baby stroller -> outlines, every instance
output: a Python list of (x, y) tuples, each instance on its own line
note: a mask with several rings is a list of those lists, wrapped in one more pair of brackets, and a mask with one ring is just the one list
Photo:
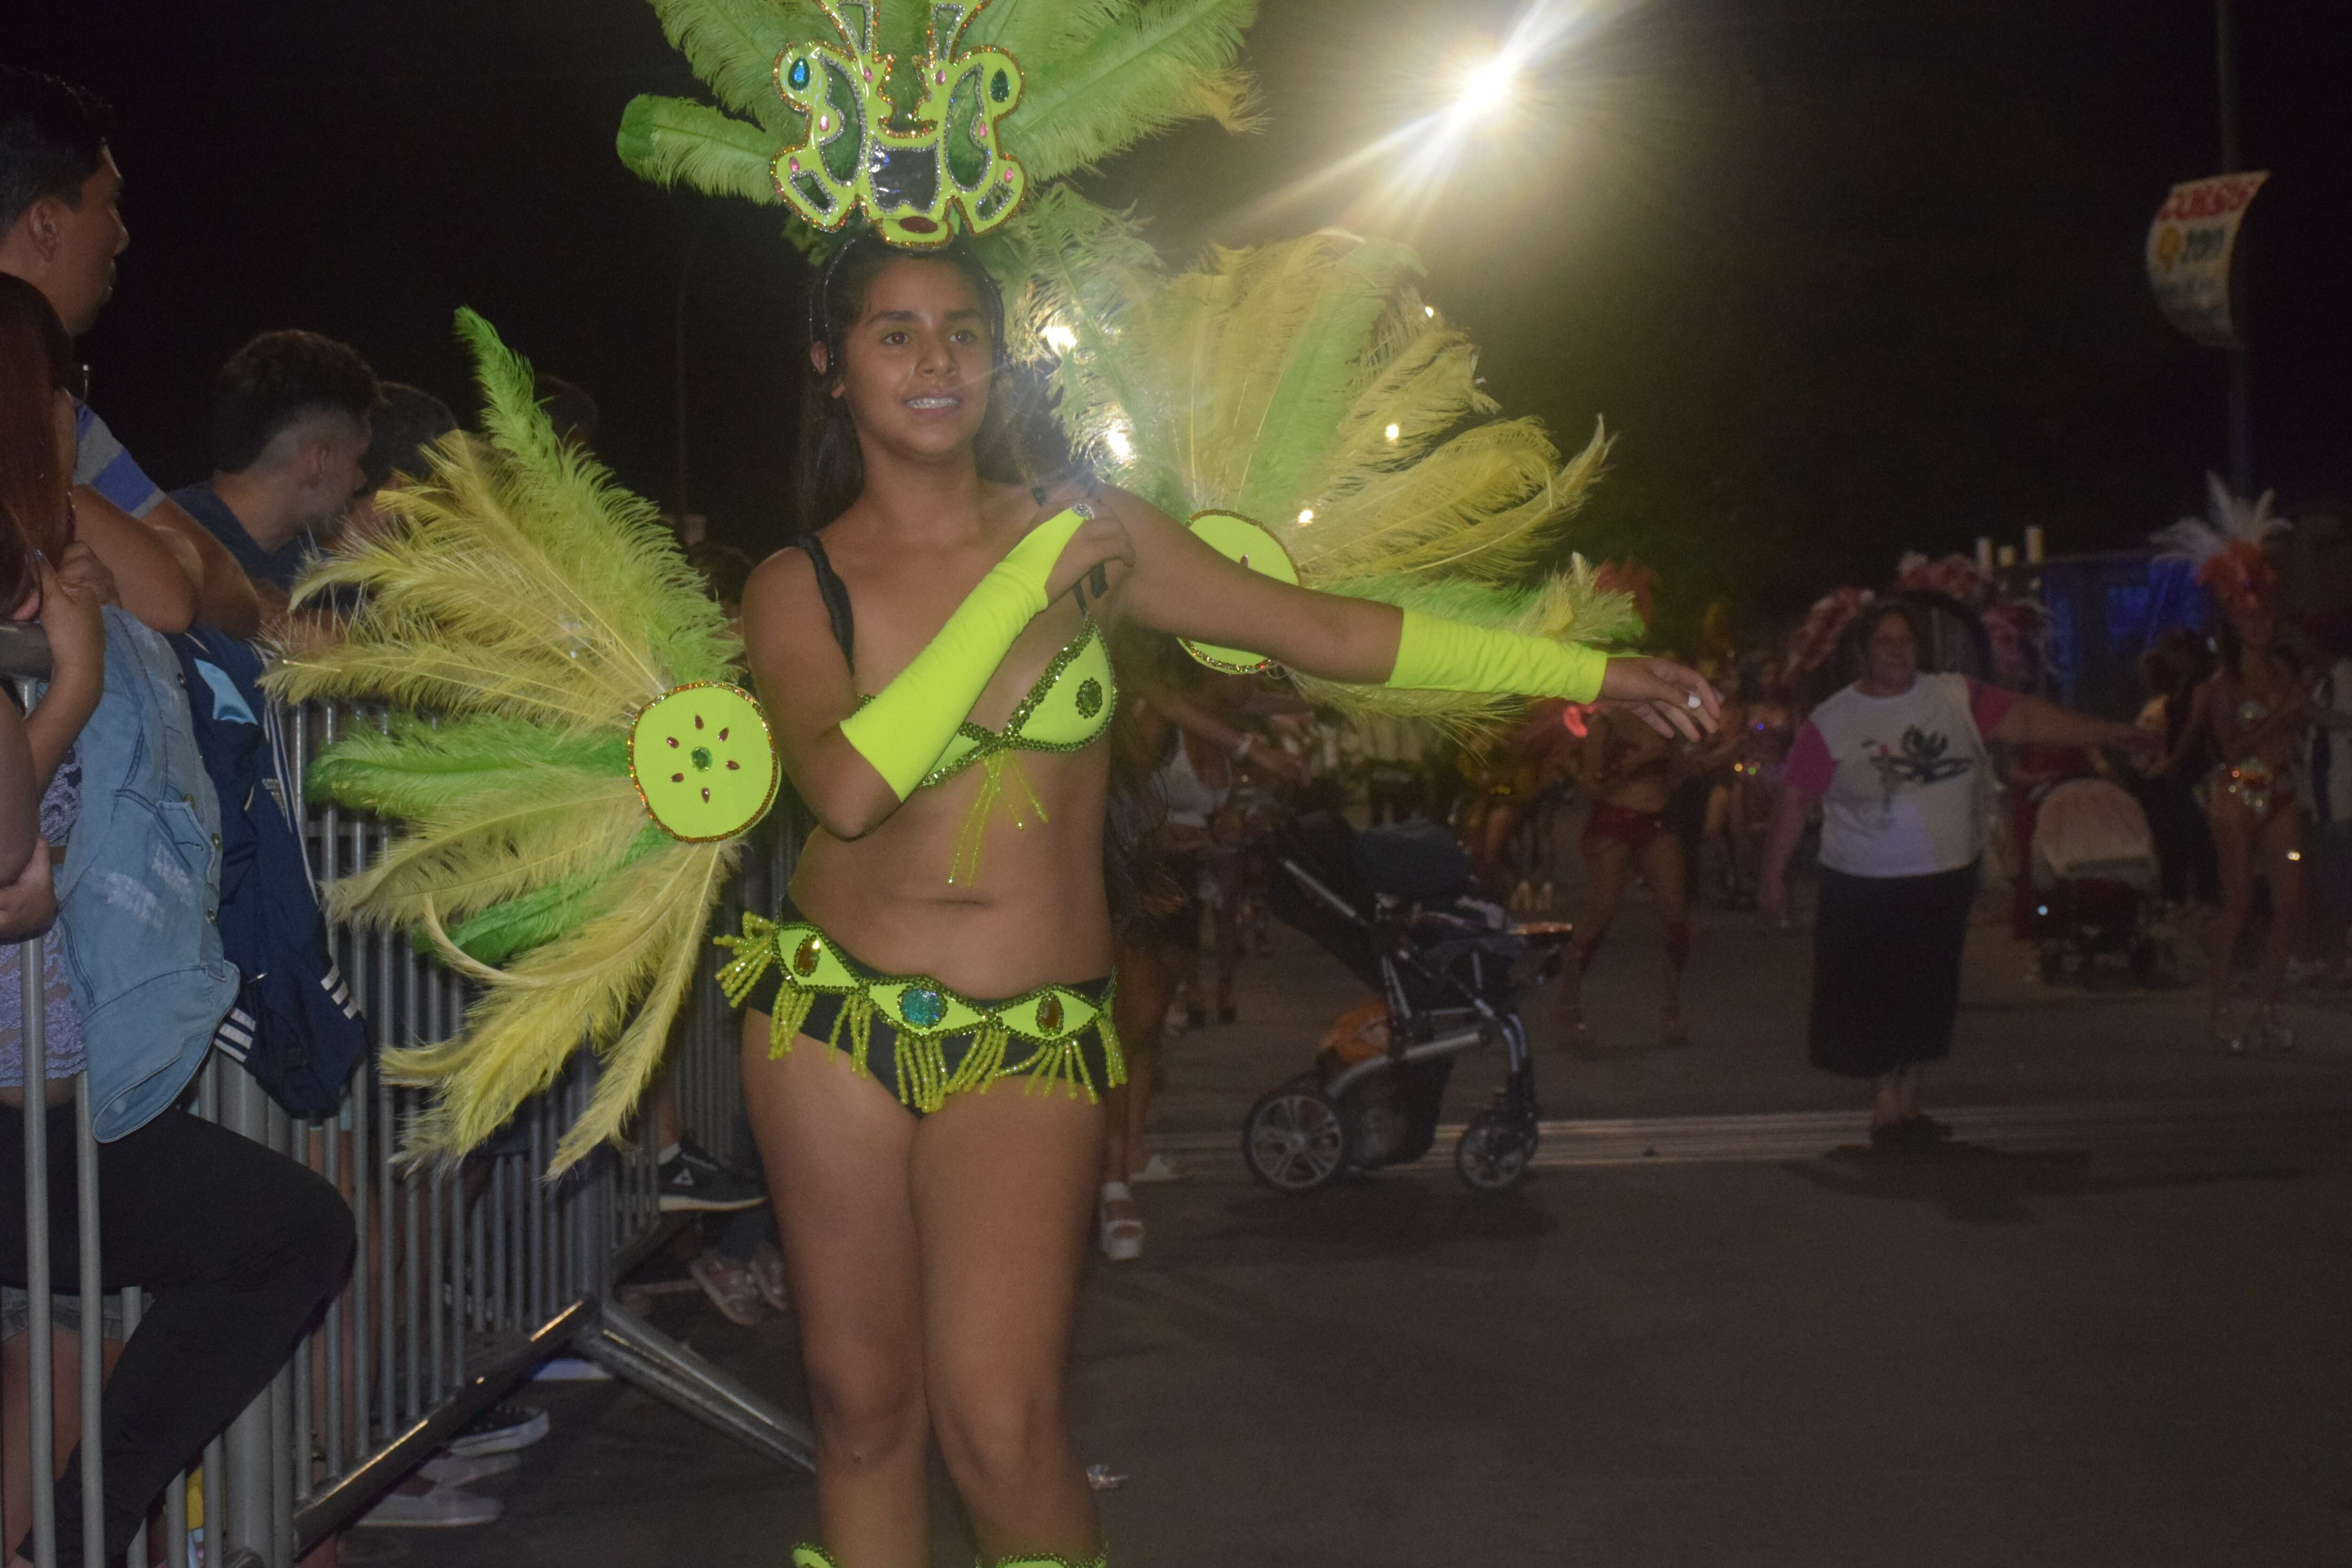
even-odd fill
[(1434, 1142), (1440, 1106), (1454, 1058), (1477, 1047), (1499, 1043), (1507, 1054), (1507, 1078), (1496, 1103), (1475, 1116), (1455, 1148), (1455, 1171), (1475, 1191), (1505, 1190), (1521, 1179), (1537, 1147), (1538, 1117), (1528, 1044), (1517, 1008), (1522, 996), (1559, 973), (1569, 927), (1559, 923), (1511, 926), (1473, 883), (1468, 858), (1442, 826), (1411, 822), (1359, 834), (1335, 815), (1302, 816), (1268, 841), (1272, 909), (1277, 917), (1307, 935), (1381, 993), (1386, 1018), (1382, 1048), (1349, 1053), (1326, 1048), (1314, 1066), (1261, 1097), (1247, 1116), (1243, 1133), (1244, 1158), (1255, 1179), (1280, 1192), (1304, 1194), (1346, 1173), (1418, 1160)]
[(2145, 985), (2159, 978), (2162, 954), (2152, 931), (2153, 901), (2161, 883), (2160, 865), (2152, 832), (2141, 805), (2126, 790), (2103, 778), (2073, 779), (2050, 788), (2037, 805), (2031, 838), (2030, 870), (2033, 897), (2027, 927), (2039, 945), (2040, 973), (2050, 984), (2072, 970), (2088, 969), (2102, 954), (2122, 954), (2135, 978)]

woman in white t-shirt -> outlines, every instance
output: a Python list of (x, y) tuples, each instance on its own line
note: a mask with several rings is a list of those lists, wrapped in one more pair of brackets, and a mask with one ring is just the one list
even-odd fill
[(1918, 1110), (1920, 1065), (1949, 1054), (1958, 1006), (1961, 953), (1977, 889), (1994, 783), (1985, 742), (2159, 749), (2161, 739), (2134, 725), (2084, 716), (1956, 674), (1922, 674), (1917, 667), (1922, 637), (1909, 607), (1897, 600), (1864, 608), (1845, 636), (1861, 653), (1862, 678), (1822, 703), (1800, 729), (1788, 758), (1761, 872), (1759, 903), (1777, 921), (1788, 915), (1787, 869), (1813, 802), (1824, 812), (1810, 1038), (1814, 1066), (1874, 1083), (1871, 1141), (1875, 1147), (1920, 1147), (1949, 1135), (1949, 1128)]

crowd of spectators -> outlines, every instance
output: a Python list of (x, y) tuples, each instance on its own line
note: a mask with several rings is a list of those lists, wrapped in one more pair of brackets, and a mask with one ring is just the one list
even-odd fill
[[(45, 635), (47, 679), (10, 683), (0, 718), (0, 1102), (25, 1101), (24, 952), (41, 952), (51, 1259), (58, 1473), (28, 1473), (27, 1236), (22, 1110), (0, 1116), (0, 1282), (5, 1284), (5, 1554), (24, 1560), (34, 1487), (54, 1485), (58, 1561), (81, 1560), (83, 1517), (76, 1443), (95, 1438), (104, 1452), (103, 1552), (118, 1560), (170, 1480), (270, 1381), (347, 1271), (356, 1231), (347, 1195), (299, 1162), (188, 1112), (189, 1085), (252, 975), (223, 947), (223, 817), (253, 808), (213, 791), (212, 734), (193, 709), (187, 670), (219, 674), (210, 658), (287, 629), (289, 593), (306, 560), (348, 529), (370, 533), (390, 526), (377, 500), (422, 468), (425, 450), (457, 423), (430, 393), (382, 381), (357, 350), (310, 331), (265, 331), (221, 364), (210, 397), (211, 470), (167, 491), (103, 419), (73, 341), (98, 322), (130, 238), (109, 107), (70, 83), (0, 66), (0, 593), (11, 618)], [(86, 1072), (99, 1134), (100, 1279), (108, 1293), (138, 1287), (150, 1301), (132, 1333), (108, 1312), (103, 1405), (86, 1432), (78, 1389), (75, 1079)], [(535, 1413), (507, 1411), (473, 1442), (511, 1447)], [(200, 706), (256, 721), (223, 674)]]

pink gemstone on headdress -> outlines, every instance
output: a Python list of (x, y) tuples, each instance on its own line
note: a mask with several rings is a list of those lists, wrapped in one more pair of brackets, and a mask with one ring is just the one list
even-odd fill
[(945, 85), (945, 70), (941, 68), (935, 72), (935, 85)]
[(790, 172), (796, 174), (802, 171), (796, 156), (788, 160)]
[(1003, 172), (1003, 178), (1004, 183), (1009, 184), (1013, 183), (1014, 177), (1012, 170), (1008, 169)]
[(989, 134), (988, 126), (985, 121), (982, 121), (975, 126), (974, 132), (976, 139), (985, 140)]
[(818, 128), (821, 132), (829, 131), (830, 126), (829, 116), (819, 116)]

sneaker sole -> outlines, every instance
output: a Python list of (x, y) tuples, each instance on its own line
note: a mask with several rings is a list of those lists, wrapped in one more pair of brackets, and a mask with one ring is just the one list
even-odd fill
[(458, 1457), (472, 1458), (515, 1451), (530, 1446), (544, 1437), (550, 1429), (549, 1418), (543, 1411), (520, 1426), (494, 1432), (457, 1437), (446, 1446), (448, 1452)]
[(503, 1508), (495, 1500), (479, 1499), (491, 1506), (468, 1515), (434, 1518), (392, 1518), (377, 1517), (382, 1509), (372, 1510), (353, 1521), (356, 1526), (365, 1528), (408, 1529), (441, 1529), (477, 1528), (496, 1522), (502, 1517)]
[(692, 1212), (709, 1212), (719, 1213), (738, 1212), (760, 1206), (770, 1201), (765, 1195), (730, 1200), (714, 1199), (690, 1195), (664, 1194), (657, 1200), (657, 1209), (664, 1213)]

